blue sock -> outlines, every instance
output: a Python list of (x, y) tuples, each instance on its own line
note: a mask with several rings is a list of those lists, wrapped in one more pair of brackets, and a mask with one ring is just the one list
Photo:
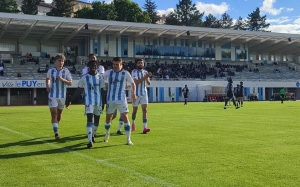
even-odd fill
[(52, 125), (54, 133), (54, 134), (58, 134), (58, 123), (53, 123)]
[(110, 132), (110, 128), (111, 124), (106, 124), (105, 122), (104, 128), (105, 126), (106, 134), (109, 134)]
[(95, 135), (97, 131), (99, 124), (100, 123), (93, 123), (92, 132), (93, 130), (93, 135)]
[(147, 119), (143, 119), (143, 127), (146, 128), (147, 126)]
[(129, 122), (124, 124), (124, 129), (126, 133), (127, 140), (131, 139), (130, 138), (131, 133), (130, 124), (130, 123)]

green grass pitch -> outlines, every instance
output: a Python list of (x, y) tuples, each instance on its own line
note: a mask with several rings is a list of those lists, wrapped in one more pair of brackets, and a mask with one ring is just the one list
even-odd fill
[(300, 102), (289, 101), (282, 104), (278, 102), (245, 102), (244, 107), (236, 110), (232, 105), (225, 110), (222, 103), (190, 103), (185, 108), (182, 103), (149, 103), (148, 125), (151, 129), (150, 133), (142, 134), (141, 108), (137, 117), (137, 131), (132, 133), (132, 140), (135, 146), (127, 146), (125, 135), (119, 136), (115, 134), (118, 124), (118, 119), (113, 120), (110, 141), (106, 143), (102, 142), (104, 133), (104, 116), (101, 117), (101, 123), (99, 127), (97, 141), (92, 149), (87, 149), (86, 127), (86, 118), (83, 114), (83, 105), (72, 105), (69, 110), (64, 110), (62, 119), (59, 129), (61, 138), (58, 142), (54, 140), (48, 106), (12, 107), (0, 107), (0, 187), (60, 186), (67, 187), (92, 187), (114, 186), (119, 187), (138, 186), (202, 186), (273, 186), (300, 186), (300, 125), (299, 121), (300, 107)]

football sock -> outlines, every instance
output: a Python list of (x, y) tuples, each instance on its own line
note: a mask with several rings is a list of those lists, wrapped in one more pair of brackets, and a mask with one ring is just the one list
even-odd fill
[(143, 119), (143, 127), (146, 128), (147, 126), (147, 119)]
[(124, 129), (126, 133), (126, 137), (128, 141), (129, 140), (131, 135), (130, 124), (129, 122), (124, 124)]
[(100, 123), (93, 123), (92, 129), (93, 135), (95, 135), (97, 131), (99, 124)]
[(109, 124), (105, 123), (104, 128), (105, 126), (106, 134), (109, 135), (110, 133), (110, 128), (111, 124)]
[(91, 142), (92, 142), (92, 133), (93, 129), (92, 131), (93, 127), (93, 123), (91, 122), (87, 122), (86, 129), (88, 137), (88, 141)]
[(121, 129), (123, 125), (123, 120), (120, 116), (119, 120), (119, 124), (118, 131), (121, 131)]
[(135, 117), (132, 117), (132, 123), (135, 124)]
[(53, 123), (52, 125), (54, 133), (54, 134), (58, 134), (58, 123)]

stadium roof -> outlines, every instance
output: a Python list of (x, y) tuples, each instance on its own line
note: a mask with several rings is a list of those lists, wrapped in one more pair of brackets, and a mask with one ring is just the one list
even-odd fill
[[(48, 40), (59, 41), (63, 44), (69, 41), (83, 41), (88, 36), (93, 38), (101, 33), (111, 35), (116, 37), (122, 34), (128, 35), (132, 38), (140, 36), (145, 36), (154, 39), (158, 37), (162, 37), (172, 39), (179, 38), (183, 38), (195, 41), (199, 39), (211, 42), (216, 42), (220, 45), (230, 42), (241, 44), (249, 42), (249, 51), (252, 52), (276, 54), (280, 53), (285, 54), (300, 55), (300, 35), (296, 34), (287, 34), (268, 32), (259, 32), (224, 29), (197, 27), (193, 27), (166, 25), (111, 21), (73, 18), (42, 16), (4, 13), (0, 13), (0, 40), (4, 38), (7, 39), (12, 38), (21, 41), (26, 39), (33, 40), (38, 40), (42, 43), (48, 41)], [(85, 29), (85, 24), (88, 24), (88, 29)], [(187, 31), (189, 31), (189, 36), (187, 35)], [(290, 38), (290, 43), (288, 40)]]

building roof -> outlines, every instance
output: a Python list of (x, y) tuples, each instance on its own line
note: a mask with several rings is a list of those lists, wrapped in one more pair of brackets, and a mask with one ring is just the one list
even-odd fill
[[(211, 28), (178, 26), (154, 24), (138, 23), (114, 21), (73, 18), (42, 16), (5, 13), (0, 13), (0, 38), (17, 38), (21, 41), (25, 39), (39, 40), (42, 42), (49, 40), (59, 41), (63, 44), (71, 40), (76, 41), (82, 41), (88, 37), (92, 38), (100, 34), (105, 34), (114, 36), (127, 35), (131, 38), (142, 36), (152, 39), (160, 37), (171, 39), (179, 38), (186, 39), (193, 41), (202, 40), (205, 42), (215, 42), (220, 45), (230, 42), (241, 44), (249, 42), (249, 51), (252, 52), (278, 54), (279, 52), (300, 55), (299, 49), (300, 43), (300, 34), (286, 34), (270, 32), (259, 32)], [(88, 30), (83, 26), (88, 23)], [(186, 35), (189, 30), (190, 36)], [(290, 43), (288, 40), (290, 38)]]
[(41, 6), (45, 7), (52, 8), (52, 5), (50, 3), (46, 3), (41, 1), (42, 2), (39, 2), (38, 6)]

